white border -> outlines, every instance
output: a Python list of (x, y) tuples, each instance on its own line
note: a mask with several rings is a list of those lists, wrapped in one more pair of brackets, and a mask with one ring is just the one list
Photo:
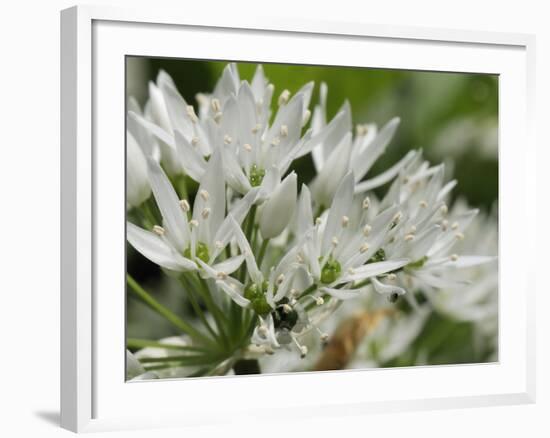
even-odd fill
[[(529, 267), (520, 260), (501, 258), (501, 272), (517, 272), (505, 282), (521, 291), (515, 301), (516, 309), (521, 309), (518, 327), (504, 336), (525, 349), (518, 359), (503, 359), (499, 365), (390, 370), (359, 372), (232, 378), (209, 380), (123, 384), (113, 354), (120, 328), (109, 315), (109, 304), (104, 285), (116, 278), (117, 256), (114, 250), (109, 257), (97, 257), (117, 235), (116, 226), (109, 227), (115, 234), (105, 232), (109, 217), (97, 212), (120, 211), (120, 191), (114, 190), (124, 180), (116, 176), (124, 155), (110, 161), (92, 146), (92, 102), (96, 121), (117, 119), (121, 95), (110, 100), (116, 105), (102, 106), (101, 92), (113, 92), (123, 79), (123, 75), (97, 94), (92, 94), (92, 83), (101, 83), (120, 67), (120, 53), (147, 54), (174, 56), (178, 49), (170, 46), (168, 38), (161, 47), (158, 39), (180, 32), (194, 32), (198, 35), (226, 33), (240, 38), (254, 28), (255, 39), (268, 38), (267, 29), (281, 31), (276, 38), (306, 38), (312, 33), (318, 38), (339, 39), (338, 35), (354, 35), (347, 39), (355, 44), (383, 44), (421, 46), (425, 50), (447, 50), (449, 43), (456, 49), (479, 54), (476, 68), (465, 68), (463, 57), (456, 56), (454, 65), (443, 57), (432, 58), (432, 69), (481, 71), (501, 74), (501, 85), (516, 86), (516, 96), (501, 108), (501, 137), (525, 144), (521, 132), (530, 140), (521, 153), (534, 149), (532, 139), (524, 128), (524, 118), (517, 122), (512, 117), (532, 107), (532, 90), (521, 87), (532, 68), (533, 39), (529, 36), (366, 25), (357, 23), (303, 23), (267, 19), (228, 23), (215, 17), (208, 18), (155, 11), (140, 12), (109, 8), (77, 7), (62, 12), (62, 407), (62, 426), (72, 430), (89, 431), (109, 429), (211, 423), (215, 411), (216, 421), (271, 418), (282, 415), (294, 417), (352, 414), (367, 412), (528, 402), (534, 400), (534, 322), (532, 317), (534, 304), (528, 297), (535, 292), (525, 287)], [(504, 195), (500, 209), (506, 213), (514, 208), (505, 198), (518, 200), (516, 210), (521, 214), (503, 216), (501, 231), (510, 230), (510, 248), (520, 248), (526, 238), (533, 246), (534, 226), (525, 231), (526, 209), (521, 207), (534, 191), (533, 163), (510, 152), (510, 160), (501, 160), (501, 174), (514, 175), (517, 184), (499, 185)], [(119, 23), (105, 24), (104, 29), (135, 28), (137, 23), (179, 24), (188, 26), (149, 26), (132, 35), (133, 50), (121, 42), (122, 38), (110, 38), (109, 47), (101, 46), (101, 38), (92, 41), (93, 20), (135, 23), (123, 26)], [(203, 394), (204, 399), (197, 398), (184, 411), (168, 411), (182, 390)], [(290, 385), (296, 391), (308, 390), (309, 398), (283, 402), (277, 388)], [(378, 391), (369, 391), (372, 397), (358, 393), (344, 393), (341, 388), (357, 386), (370, 380), (370, 389), (380, 380)], [(433, 385), (429, 391), (414, 383), (429, 380), (453, 381), (455, 385), (451, 398), (445, 385)], [(122, 144), (116, 136), (124, 132), (115, 128), (115, 136), (106, 137), (100, 128), (95, 144)], [(247, 59), (241, 52), (234, 54), (222, 44), (224, 57), (209, 51), (211, 57)], [(110, 323), (95, 324), (96, 350), (92, 356), (92, 315)], [(416, 66), (412, 60), (403, 59), (400, 66), (390, 56), (387, 66), (409, 68)], [(208, 57), (203, 45), (185, 53), (187, 57)], [(235, 402), (248, 394), (248, 414), (234, 407)], [(514, 73), (507, 77), (508, 53), (516, 52)], [(272, 46), (262, 60), (275, 60), (278, 55)], [(101, 66), (92, 65), (92, 48), (97, 57), (105, 60)], [(136, 404), (135, 400), (152, 400), (157, 407)], [(479, 382), (477, 392), (461, 382)], [(273, 395), (267, 400), (249, 395), (264, 393)], [(159, 33), (156, 37), (143, 38), (147, 32)], [(385, 386), (387, 397), (376, 396)], [(107, 178), (97, 178), (99, 168)], [(262, 408), (251, 409), (261, 399)], [(205, 403), (213, 409), (205, 415)], [(210, 394), (215, 390), (217, 395), (214, 401)], [(110, 274), (107, 261), (113, 262)], [(514, 173), (513, 164), (521, 167)], [(510, 363), (513, 369), (503, 372)], [(511, 111), (512, 103), (520, 105)], [(489, 58), (484, 51), (494, 52)], [(96, 241), (92, 241), (92, 225)], [(92, 270), (92, 249), (95, 263)], [(515, 232), (520, 225), (523, 233)]]

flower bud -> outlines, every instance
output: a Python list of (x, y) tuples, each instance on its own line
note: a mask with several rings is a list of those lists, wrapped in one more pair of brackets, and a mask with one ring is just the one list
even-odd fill
[(148, 199), (151, 193), (147, 172), (147, 166), (144, 154), (134, 137), (128, 132), (127, 137), (127, 203), (128, 207), (136, 207), (138, 206)]
[(290, 173), (274, 191), (263, 207), (259, 223), (261, 233), (264, 239), (276, 237), (281, 233), (291, 220), (297, 200), (297, 179), (295, 173)]

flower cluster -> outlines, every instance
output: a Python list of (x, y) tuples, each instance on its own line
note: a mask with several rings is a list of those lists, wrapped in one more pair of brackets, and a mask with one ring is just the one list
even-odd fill
[[(307, 83), (294, 94), (283, 89), (272, 106), (275, 90), (259, 65), (251, 82), (240, 79), (236, 64), (228, 64), (211, 94), (196, 95), (197, 107), (187, 103), (164, 71), (149, 86), (149, 100), (142, 110), (134, 100), (128, 102), (127, 131), (127, 240), (134, 249), (181, 281), (204, 331), (178, 319), (179, 328), (193, 340), (182, 349), (189, 349), (187, 357), (170, 361), (191, 365), (218, 364), (275, 352), (282, 347), (295, 350), (304, 358), (309, 351), (300, 339), (313, 330), (323, 342), (330, 336), (318, 327), (344, 301), (370, 294), (381, 294), (392, 304), (402, 297), (417, 308), (413, 291), (421, 288), (449, 290), (465, 283), (457, 271), (490, 262), (495, 257), (459, 254), (457, 250), (477, 210), (449, 211), (447, 201), (456, 181), (446, 182), (444, 165), (432, 166), (422, 158), (422, 151), (411, 151), (387, 170), (373, 177), (368, 173), (389, 144), (400, 123), (396, 117), (379, 129), (371, 124), (352, 126), (351, 107), (347, 101), (330, 121), (326, 119), (327, 86), (321, 83), (319, 103), (310, 111), (314, 83)], [(296, 159), (310, 155), (317, 173), (312, 180), (298, 185), (302, 178), (292, 169)], [(373, 189), (390, 185), (384, 197), (374, 196)], [(153, 302), (154, 307), (175, 321), (169, 310)], [(146, 293), (131, 279), (132, 288), (143, 297)]]

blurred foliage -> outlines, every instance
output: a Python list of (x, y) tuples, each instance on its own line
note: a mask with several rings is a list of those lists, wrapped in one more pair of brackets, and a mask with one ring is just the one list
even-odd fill
[[(498, 76), (484, 74), (433, 72), (366, 68), (273, 64), (263, 64), (266, 77), (276, 86), (271, 109), (276, 110), (277, 97), (285, 89), (295, 92), (308, 81), (315, 81), (311, 110), (318, 101), (319, 85), (323, 81), (328, 85), (327, 117), (333, 117), (346, 99), (350, 101), (354, 123), (376, 123), (380, 127), (395, 116), (401, 117), (401, 125), (386, 152), (377, 162), (368, 176), (374, 176), (396, 162), (410, 149), (422, 148), (427, 159), (433, 163), (446, 162), (450, 176), (459, 180), (453, 195), (463, 197), (473, 206), (489, 210), (498, 197)], [(420, 358), (428, 364), (470, 363), (487, 361), (495, 353), (478, 347), (472, 323), (454, 321), (434, 312), (419, 335), (405, 354), (383, 366), (407, 366), (415, 364)], [(144, 104), (147, 97), (147, 80), (154, 80), (161, 69), (170, 74), (186, 101), (195, 104), (195, 95), (199, 92), (211, 92), (227, 62), (160, 58), (143, 58), (127, 57), (127, 92)], [(128, 271), (139, 281), (157, 286), (150, 289), (161, 302), (178, 312), (193, 317), (186, 302), (156, 265), (137, 255), (128, 245)], [(176, 334), (161, 319), (139, 303), (128, 299), (127, 336), (153, 339)], [(301, 180), (307, 182), (315, 175), (311, 159), (308, 155), (293, 164)], [(256, 63), (238, 62), (241, 79), (251, 80), (256, 68)], [(377, 191), (379, 195), (384, 194), (386, 186)]]

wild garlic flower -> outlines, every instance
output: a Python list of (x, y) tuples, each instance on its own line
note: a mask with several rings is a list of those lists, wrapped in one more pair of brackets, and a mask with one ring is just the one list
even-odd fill
[[(194, 353), (180, 363), (196, 366), (195, 373), (209, 365), (209, 373), (225, 371), (235, 360), (251, 355), (273, 354), (279, 348), (291, 349), (303, 357), (309, 352), (305, 341), (312, 332), (324, 342), (331, 336), (319, 326), (346, 300), (382, 293), (393, 304), (401, 294), (415, 306), (413, 293), (419, 288), (452, 290), (467, 283), (456, 271), (486, 264), (495, 258), (483, 255), (461, 255), (458, 247), (478, 210), (449, 211), (446, 198), (456, 182), (446, 182), (444, 165), (431, 167), (417, 150), (409, 153), (386, 171), (368, 180), (364, 178), (390, 142), (400, 122), (395, 117), (379, 130), (373, 125), (360, 125), (354, 137), (352, 133), (350, 104), (346, 101), (333, 120), (326, 122), (326, 84), (321, 85), (320, 99), (308, 129), (313, 83), (307, 83), (292, 96), (287, 89), (278, 93), (276, 114), (270, 114), (275, 87), (269, 83), (259, 65), (251, 82), (241, 80), (235, 64), (228, 64), (211, 94), (197, 94), (197, 109), (184, 100), (170, 77), (162, 71), (149, 86), (150, 98), (142, 113), (134, 101), (128, 105), (128, 204), (136, 210), (149, 209), (141, 226), (127, 222), (127, 240), (140, 254), (168, 271), (176, 271), (183, 288), (187, 288), (193, 309), (205, 331), (195, 329), (160, 306), (154, 308), (189, 336), (184, 347)], [(298, 189), (298, 176), (292, 166), (295, 160), (311, 153), (317, 174)], [(179, 175), (187, 175), (199, 184), (189, 192), (178, 186)], [(380, 201), (370, 190), (391, 183), (386, 195)], [(133, 279), (128, 280), (141, 298), (146, 294)], [(158, 211), (150, 212), (152, 201), (146, 201), (152, 191)], [(161, 358), (168, 369), (180, 359)], [(143, 357), (145, 363), (154, 363), (155, 358)]]
[[(140, 206), (145, 201), (149, 198), (151, 191), (147, 173), (146, 157), (158, 157), (156, 146), (152, 138), (144, 128), (132, 120), (128, 120), (126, 138), (126, 160), (127, 170), (126, 174), (127, 180), (126, 192), (128, 209)], [(141, 110), (136, 100), (131, 97), (128, 102), (129, 109), (141, 115)]]
[(298, 213), (298, 225), (299, 233), (305, 233), (307, 238), (299, 256), (307, 268), (312, 278), (319, 287), (319, 291), (339, 299), (352, 299), (365, 290), (355, 286), (373, 277), (397, 270), (409, 263), (409, 259), (405, 257), (379, 260), (377, 254), (398, 215), (398, 207), (396, 206), (385, 211), (371, 221), (367, 221), (368, 199), (362, 201), (359, 209), (354, 207), (354, 175), (351, 171), (342, 180), (336, 192), (330, 209), (312, 223), (312, 214), (309, 190), (303, 186)]
[[(439, 288), (463, 285), (466, 283), (447, 274), (453, 271), (491, 262), (496, 258), (491, 256), (469, 255), (458, 255), (454, 250), (457, 243), (464, 239), (467, 228), (478, 213), (477, 208), (459, 213), (449, 212), (446, 201), (447, 196), (457, 182), (453, 180), (444, 184), (445, 169), (443, 165), (432, 167), (418, 155), (406, 165), (399, 177), (393, 183), (379, 207), (383, 209), (399, 202), (401, 213), (400, 220), (388, 235), (380, 250), (383, 259), (405, 257), (411, 261), (404, 269), (387, 278), (387, 283), (377, 279), (373, 281), (374, 288), (380, 293), (397, 292), (400, 296), (408, 289), (428, 287)], [(413, 295), (407, 295), (408, 300), (413, 300)]]
[(321, 129), (313, 137), (311, 129), (302, 136), (302, 128), (308, 121), (310, 112), (308, 108), (313, 88), (312, 82), (306, 84), (292, 97), (288, 90), (283, 90), (278, 100), (279, 108), (270, 126), (270, 108), (274, 87), (267, 82), (260, 65), (251, 83), (240, 80), (236, 64), (228, 64), (217, 84), (212, 95), (198, 94), (199, 110), (198, 116), (193, 106), (188, 104), (179, 93), (170, 78), (165, 74), (159, 74), (154, 90), (155, 100), (164, 110), (150, 120), (133, 112), (128, 115), (147, 129), (163, 144), (170, 148), (170, 157), (174, 154), (185, 173), (200, 182), (207, 165), (208, 158), (217, 150), (222, 151), (225, 167), (225, 176), (230, 187), (238, 193), (245, 194), (254, 188), (266, 185), (264, 178), (271, 184), (273, 177), (277, 184), (295, 159), (305, 155), (333, 129)]
[[(496, 347), (498, 324), (498, 270), (496, 266), (496, 255), (498, 251), (498, 225), (495, 213), (488, 215), (479, 215), (472, 220), (464, 239), (459, 241), (455, 244), (454, 251), (460, 253), (474, 254), (477, 259), (482, 255), (491, 255), (492, 262), (484, 263), (469, 263), (461, 269), (447, 270), (444, 275), (455, 283), (450, 286), (438, 289), (424, 286), (423, 290), (429, 301), (437, 311), (459, 321), (468, 321), (474, 323), (480, 333), (493, 339)], [(464, 201), (458, 200), (452, 208), (452, 215), (458, 217), (468, 210)]]
[[(214, 272), (214, 276), (227, 275), (233, 272), (240, 266), (244, 259), (243, 255), (232, 257), (216, 264), (218, 257), (229, 243), (230, 237), (231, 221), (242, 221), (247, 213), (252, 203), (250, 199), (243, 198), (232, 210), (232, 216), (225, 218), (225, 186), (222, 178), (223, 172), (221, 152), (213, 155), (199, 187), (192, 211), (189, 202), (185, 199), (180, 200), (161, 167), (153, 159), (148, 159), (149, 178), (154, 196), (162, 216), (163, 225), (155, 225), (151, 231), (143, 229), (129, 222), (127, 226), (127, 237), (130, 244), (145, 257), (164, 268), (176, 271), (194, 271), (199, 270), (206, 276)], [(191, 219), (187, 216), (192, 213)]]

